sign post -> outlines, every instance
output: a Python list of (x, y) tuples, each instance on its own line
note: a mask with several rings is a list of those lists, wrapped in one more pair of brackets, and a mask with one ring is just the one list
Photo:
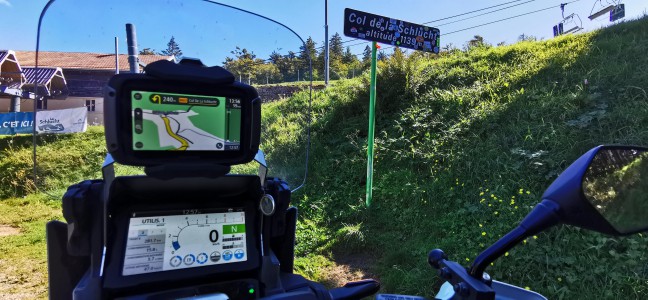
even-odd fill
[(344, 34), (349, 37), (372, 41), (371, 77), (370, 88), (369, 119), (368, 138), (366, 196), (366, 206), (369, 207), (372, 201), (373, 181), (373, 167), (375, 123), (376, 79), (377, 49), (377, 42), (388, 44), (395, 46), (428, 52), (439, 53), (440, 43), (440, 33), (439, 29), (423, 25), (417, 24), (346, 8), (344, 16)]
[(372, 199), (373, 173), (374, 142), (375, 114), (376, 88), (376, 75), (377, 53), (377, 42), (373, 41), (372, 44), (371, 71), (370, 69), (370, 92), (369, 115), (368, 133), (367, 170), (366, 193), (366, 206), (369, 207), (371, 203)]

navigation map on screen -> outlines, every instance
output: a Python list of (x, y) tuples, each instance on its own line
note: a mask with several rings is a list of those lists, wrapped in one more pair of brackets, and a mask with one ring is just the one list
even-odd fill
[(132, 91), (133, 137), (133, 150), (162, 151), (166, 150), (187, 151), (235, 151), (240, 149), (241, 105), (241, 100), (237, 98), (166, 93), (143, 91)]

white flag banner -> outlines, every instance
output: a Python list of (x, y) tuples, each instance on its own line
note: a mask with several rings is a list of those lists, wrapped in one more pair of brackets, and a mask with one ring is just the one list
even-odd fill
[(79, 108), (57, 110), (52, 110), (38, 111), (36, 115), (36, 131), (40, 133), (66, 133), (85, 132), (87, 128), (87, 107), (81, 107)]

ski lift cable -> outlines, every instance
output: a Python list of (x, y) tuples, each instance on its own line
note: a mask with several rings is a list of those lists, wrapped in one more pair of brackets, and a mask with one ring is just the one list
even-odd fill
[[(518, 2), (525, 0), (515, 0), (479, 9), (467, 12), (461, 13), (456, 15), (445, 17), (438, 19), (421, 23), (422, 24), (429, 24), (450, 19), (486, 10)], [(520, 5), (538, 0), (528, 0), (528, 1), (503, 8), (475, 16), (467, 18), (457, 21), (444, 24), (443, 25), (449, 24), (465, 20), (499, 11), (511, 8)], [(358, 40), (360, 39), (350, 39), (341, 43), (344, 44)], [(325, 47), (322, 46), (316, 49), (321, 49)], [(348, 45), (351, 46), (359, 45), (360, 44)]]
[[(437, 25), (434, 25), (438, 27), (456, 23), (464, 21), (482, 16), (497, 12), (508, 9), (528, 3), (538, 1), (536, 0), (529, 0), (524, 2), (505, 7), (495, 10), (483, 13), (465, 18), (445, 23)], [(422, 24), (428, 24), (429, 22), (425, 23)]]
[[(537, 13), (551, 9), (553, 9), (557, 7), (556, 5), (545, 8), (533, 11), (505, 18), (489, 22), (480, 24), (473, 26), (457, 30), (442, 34), (442, 36), (445, 36), (457, 33), (468, 30), (493, 24), (520, 17), (532, 14)], [(574, 0), (566, 3), (564, 4), (569, 4), (581, 1), (582, 0)], [(388, 49), (396, 47), (397, 46), (389, 46), (384, 48), (385, 50)]]
[[(508, 20), (540, 12), (558, 7), (556, 5), (537, 10), (517, 15), (477, 25), (457, 30), (447, 33), (441, 34), (444, 36), (476, 28)], [(346, 41), (342, 43), (359, 40), (361, 42), (350, 45), (347, 45), (350, 47), (364, 44), (369, 42), (357, 39)], [(567, 5), (573, 3), (581, 1), (582, 0), (573, 0), (573, 1), (562, 3), (558, 6), (562, 9)], [(500, 6), (511, 3), (522, 1), (522, 0), (513, 1), (501, 4), (496, 6)], [(250, 65), (255, 65), (262, 64), (262, 62), (256, 62)], [(396, 46), (388, 46), (383, 49), (388, 49), (393, 48)], [(265, 59), (263, 63), (270, 61), (269, 59)], [(518, 5), (526, 3), (531, 1), (529, 1), (522, 3), (516, 5)], [(363, 53), (359, 53), (355, 56), (361, 55)], [(315, 49), (320, 49), (324, 47), (319, 47)], [(481, 10), (489, 9), (485, 8)], [(426, 24), (431, 22), (426, 22)], [(441, 25), (446, 25), (445, 23)], [(471, 13), (469, 12), (464, 14)]]

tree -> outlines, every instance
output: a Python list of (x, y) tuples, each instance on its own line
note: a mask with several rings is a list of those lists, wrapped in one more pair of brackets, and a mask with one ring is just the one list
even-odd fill
[(400, 48), (401, 47), (394, 47), (393, 50), (392, 59), (393, 59), (398, 62), (402, 63), (403, 62), (405, 58), (405, 54), (404, 53)]
[(523, 33), (522, 34), (518, 36), (518, 41), (536, 41), (538, 40), (537, 37), (536, 37), (532, 35), (527, 35)]
[(234, 58), (226, 57), (226, 59), (223, 63), (224, 68), (228, 70), (238, 77), (239, 81), (243, 81), (247, 79), (248, 84), (250, 84), (257, 74), (257, 69), (259, 65), (263, 64), (263, 60), (257, 59), (255, 54), (245, 48), (241, 49), (238, 45), (235, 50), (229, 52), (234, 55)]
[(256, 67), (256, 72), (257, 72), (256, 76), (258, 83), (263, 84), (276, 83), (282, 81), (282, 77), (280, 72), (276, 64), (272, 63), (264, 63), (266, 64), (261, 64)]
[(482, 36), (478, 35), (475, 35), (472, 39), (468, 41), (465, 47), (466, 50), (469, 50), (474, 48), (483, 47), (490, 47), (491, 45), (485, 41), (485, 40)]
[(167, 48), (160, 53), (163, 55), (170, 56), (174, 56), (176, 60), (179, 60), (182, 56), (183, 54), (178, 43), (175, 40), (174, 36), (172, 36), (170, 40), (167, 44)]
[(297, 70), (299, 66), (299, 61), (295, 52), (289, 51), (287, 55), (282, 55), (274, 50), (270, 55), (269, 60), (277, 69), (280, 75), (281, 79), (277, 80), (285, 82), (290, 81), (297, 81)]
[(445, 52), (452, 52), (458, 48), (452, 43), (449, 43), (447, 44), (440, 49)]
[(363, 53), (362, 62), (365, 64), (370, 63), (372, 55), (372, 51), (370, 47), (367, 45), (364, 50)]
[(304, 45), (300, 46), (300, 50), (299, 57), (302, 63), (301, 67), (303, 68), (301, 69), (308, 69), (309, 64), (309, 60), (314, 62), (316, 60), (317, 54), (316, 48), (316, 44), (310, 36), (305, 43)]
[(387, 55), (383, 50), (379, 50), (381, 51), (378, 51), (377, 56), (377, 60), (382, 61), (386, 61), (389, 57), (388, 53)]
[(346, 64), (352, 64), (358, 60), (357, 56), (352, 53), (350, 47), (347, 47), (345, 52), (342, 57), (342, 62)]
[(334, 58), (335, 59), (340, 59), (342, 58), (344, 49), (342, 43), (342, 39), (338, 33), (336, 32), (332, 37), (330, 40), (329, 47), (330, 51), (329, 55), (333, 61)]
[(159, 54), (153, 49), (151, 48), (145, 48), (139, 51), (139, 55), (155, 55)]

